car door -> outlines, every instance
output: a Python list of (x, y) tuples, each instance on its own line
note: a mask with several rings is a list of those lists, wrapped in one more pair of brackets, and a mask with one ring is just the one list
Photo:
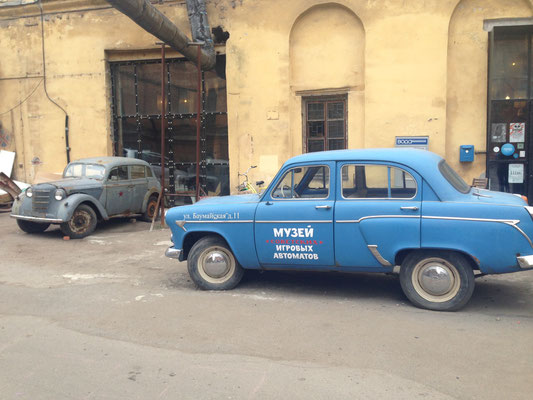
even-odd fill
[(282, 171), (278, 180), (268, 190), (258, 205), (255, 218), (255, 238), (257, 252), (260, 264), (265, 267), (275, 267), (284, 265), (292, 267), (311, 268), (334, 265), (333, 238), (334, 189), (332, 184), (335, 173), (335, 163), (319, 163), (291, 166)]
[(131, 200), (130, 189), (131, 183), (129, 179), (127, 166), (119, 166), (111, 169), (106, 182), (106, 209), (109, 216), (120, 214), (127, 214), (131, 213)]
[(376, 268), (393, 267), (395, 263), (395, 256), (401, 249), (420, 248), (421, 204), (421, 177), (412, 170), (402, 166), (384, 163), (370, 163), (342, 162), (337, 165), (338, 184), (334, 226), (335, 238), (335, 253), (337, 265), (341, 267)]
[(145, 165), (129, 165), (130, 170), (131, 188), (131, 203), (132, 201), (131, 210), (132, 212), (136, 213), (143, 212), (142, 208), (145, 196), (148, 190), (148, 180), (146, 176), (145, 169)]

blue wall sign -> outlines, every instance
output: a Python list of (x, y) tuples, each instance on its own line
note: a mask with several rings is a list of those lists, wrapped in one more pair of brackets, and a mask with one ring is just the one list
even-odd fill
[(397, 136), (395, 139), (395, 146), (404, 148), (408, 147), (409, 148), (417, 148), (421, 149), (428, 150), (429, 141), (429, 137), (425, 136)]

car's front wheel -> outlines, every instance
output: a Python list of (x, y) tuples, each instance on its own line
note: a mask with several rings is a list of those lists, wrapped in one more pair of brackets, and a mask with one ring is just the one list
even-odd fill
[(50, 225), (49, 223), (38, 223), (30, 221), (25, 220), (17, 219), (17, 223), (20, 229), (25, 232), (28, 233), (40, 233), (45, 231)]
[(459, 253), (438, 251), (420, 251), (409, 254), (401, 265), (400, 274), (401, 287), (408, 298), (417, 307), (440, 311), (452, 311), (460, 309), (468, 302), (472, 295), (475, 286), (473, 269), (467, 259)]
[(206, 236), (197, 241), (190, 250), (188, 257), (188, 267), (189, 275), (196, 285), (202, 289), (209, 290), (227, 290), (232, 289), (239, 283), (242, 278), (244, 271), (223, 239), (215, 236)]
[(97, 217), (95, 211), (89, 206), (85, 204), (82, 204), (77, 207), (69, 221), (60, 224), (60, 228), (63, 234), (73, 239), (79, 239), (88, 236), (95, 230), (97, 222)]

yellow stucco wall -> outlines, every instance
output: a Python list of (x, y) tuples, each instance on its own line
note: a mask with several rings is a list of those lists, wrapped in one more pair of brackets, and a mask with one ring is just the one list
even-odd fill
[[(252, 164), (260, 167), (252, 171), (251, 179), (271, 179), (284, 160), (303, 151), (302, 97), (339, 92), (348, 96), (348, 147), (392, 147), (396, 135), (429, 135), (431, 150), (448, 158), (468, 182), (485, 169), (485, 158), (481, 155), (469, 166), (458, 165), (459, 144), (475, 144), (477, 149), (484, 150), (486, 125), (487, 33), (483, 29), (483, 19), (533, 17), (533, 0), (339, 0), (334, 2), (310, 0), (272, 1), (218, 0), (208, 2), (208, 13), (211, 26), (221, 26), (231, 34), (224, 51), (227, 55), (227, 82), (230, 170), (231, 188), (238, 184), (237, 173)], [(156, 39), (101, 0), (44, 0), (44, 31), (46, 54), (47, 89), (51, 98), (67, 111), (70, 117), (71, 159), (112, 153), (108, 60), (158, 57)], [(64, 113), (46, 98), (42, 77), (41, 28), (39, 10), (36, 5), (0, 8), (0, 129), (11, 138), (6, 149), (17, 151), (15, 178), (31, 182), (37, 171), (58, 172), (65, 166)], [(189, 35), (189, 30), (184, 1), (170, 1), (156, 6)], [(31, 165), (33, 157), (38, 157), (43, 164)], [(17, 108), (19, 104), (35, 89), (34, 93)]]

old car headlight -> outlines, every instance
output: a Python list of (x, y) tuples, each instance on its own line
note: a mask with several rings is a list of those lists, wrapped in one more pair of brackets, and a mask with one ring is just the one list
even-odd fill
[(59, 201), (65, 198), (66, 196), (66, 195), (65, 191), (61, 189), (57, 189), (55, 192), (55, 196), (54, 194), (55, 199)]
[(31, 198), (33, 195), (32, 187), (30, 187), (26, 189), (25, 193), (27, 197)]

